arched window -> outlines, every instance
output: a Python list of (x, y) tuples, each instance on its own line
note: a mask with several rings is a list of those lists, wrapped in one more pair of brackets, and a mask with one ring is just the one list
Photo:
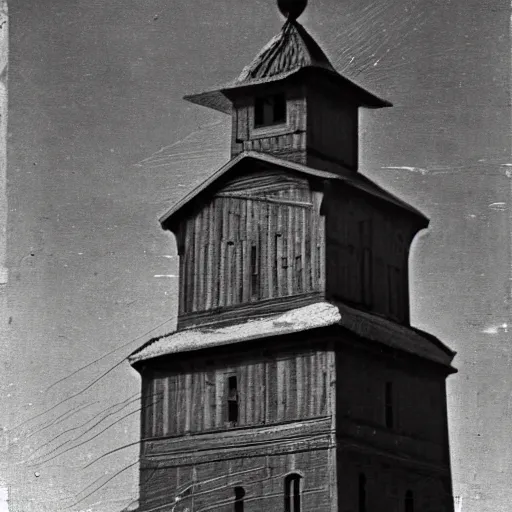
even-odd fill
[(285, 506), (284, 508), (285, 512), (301, 512), (301, 475), (294, 473), (286, 476), (284, 484), (285, 484), (285, 491), (284, 495), (285, 499)]
[(234, 490), (235, 497), (234, 506), (234, 512), (244, 512), (244, 503), (245, 491), (243, 487), (235, 487)]
[(414, 495), (412, 491), (411, 490), (407, 490), (405, 494), (404, 507), (404, 512), (414, 512)]
[(359, 512), (367, 512), (367, 500), (366, 481), (366, 477), (364, 474), (360, 474), (358, 484), (358, 508)]

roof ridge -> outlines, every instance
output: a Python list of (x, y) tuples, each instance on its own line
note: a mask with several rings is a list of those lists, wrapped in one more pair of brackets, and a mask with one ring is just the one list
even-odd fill
[(299, 68), (309, 66), (326, 68), (330, 70), (336, 71), (319, 45), (303, 26), (296, 21), (287, 20), (280, 32), (269, 41), (258, 53), (249, 65), (244, 67), (236, 82), (240, 84), (254, 80), (268, 78), (288, 73)]

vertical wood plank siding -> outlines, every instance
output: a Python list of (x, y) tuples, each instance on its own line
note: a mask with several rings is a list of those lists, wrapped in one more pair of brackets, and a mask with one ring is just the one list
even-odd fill
[[(307, 93), (307, 147), (309, 152), (322, 155), (326, 158), (341, 162), (350, 168), (356, 169), (358, 164), (358, 110), (357, 105), (345, 103), (330, 94), (323, 94), (321, 90), (311, 87)], [(311, 163), (308, 157), (308, 164)]]
[[(246, 492), (245, 501), (247, 510), (258, 511), (262, 510), (277, 511), (284, 510), (283, 506), (285, 491), (285, 477), (292, 472), (298, 471), (303, 477), (301, 483), (302, 511), (331, 511), (330, 504), (329, 482), (332, 469), (329, 463), (327, 450), (310, 450), (294, 453), (271, 456), (255, 456), (247, 458), (234, 458), (187, 466), (141, 469), (141, 490), (140, 511), (161, 512), (191, 510), (199, 512), (233, 512), (234, 487), (242, 486)], [(183, 493), (178, 507), (173, 508), (176, 496), (190, 485), (189, 493)]]
[(252, 175), (234, 181), (226, 186), (197, 212), (184, 220), (180, 229), (185, 242), (180, 257), (180, 315), (275, 298), (321, 291), (324, 276), (323, 261), (323, 223), (320, 213), (321, 193), (311, 191), (306, 180), (291, 176), (268, 173), (264, 175)]
[(200, 432), (230, 426), (227, 420), (227, 376), (236, 375), (239, 399), (239, 419), (236, 426), (260, 425), (322, 416), (331, 414), (330, 406), (326, 398), (329, 393), (328, 385), (331, 380), (329, 374), (328, 351), (309, 351), (295, 354), (290, 353), (275, 360), (256, 360), (231, 368), (203, 369), (191, 369), (181, 373), (158, 373), (147, 377), (146, 386), (158, 394), (148, 400), (154, 404), (146, 409), (143, 419), (143, 437), (148, 438), (177, 435), (189, 432)]
[[(268, 153), (278, 157), (301, 163), (306, 163), (306, 101), (305, 92), (302, 87), (287, 87), (286, 94), (287, 122), (281, 125), (261, 128), (255, 128), (254, 113), (254, 98), (245, 96), (234, 101), (234, 118), (232, 126), (232, 135), (231, 154), (233, 158), (243, 151), (258, 151)], [(274, 89), (269, 86), (269, 93)]]
[(359, 304), (372, 311), (381, 313), (395, 320), (406, 322), (409, 316), (408, 279), (408, 247), (414, 231), (408, 220), (393, 213), (376, 207), (359, 198), (349, 198), (342, 200), (333, 200), (329, 205), (326, 217), (326, 234), (327, 296), (341, 299), (355, 304)]

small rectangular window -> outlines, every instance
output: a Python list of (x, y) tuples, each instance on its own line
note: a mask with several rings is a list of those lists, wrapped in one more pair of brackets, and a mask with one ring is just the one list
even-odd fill
[(227, 413), (228, 418), (227, 419), (230, 424), (235, 425), (239, 422), (239, 404), (238, 389), (237, 376), (230, 376), (228, 379), (228, 387), (227, 404), (228, 408)]
[(278, 124), (282, 124), (286, 122), (286, 99), (284, 93), (280, 93), (263, 97), (258, 97), (255, 99), (254, 124), (255, 128), (274, 125)]

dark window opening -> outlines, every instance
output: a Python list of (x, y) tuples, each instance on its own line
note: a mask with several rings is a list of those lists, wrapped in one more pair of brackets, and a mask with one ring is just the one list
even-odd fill
[(235, 426), (238, 423), (239, 417), (239, 404), (238, 395), (237, 376), (230, 376), (228, 379), (228, 394), (227, 398), (228, 406), (228, 422)]
[(295, 473), (290, 475), (286, 476), (285, 481), (285, 512), (301, 512), (301, 475)]
[[(244, 257), (243, 252), (241, 249), (239, 252), (239, 259), (238, 264), (240, 269), (244, 269)], [(243, 286), (240, 286), (238, 292), (238, 300), (241, 304), (244, 300), (244, 291)]]
[(259, 299), (259, 275), (258, 254), (257, 245), (252, 245), (251, 248), (250, 264), (251, 266), (251, 299)]
[(278, 124), (282, 124), (286, 122), (286, 99), (284, 93), (280, 93), (265, 97), (257, 97), (255, 100), (255, 110), (254, 125), (256, 128)]
[(394, 428), (394, 422), (393, 399), (393, 389), (392, 382), (387, 382), (385, 389), (385, 424), (387, 428)]
[(299, 293), (302, 291), (303, 285), (302, 264), (302, 258), (300, 255), (295, 257), (296, 282), (297, 290)]
[(244, 503), (245, 491), (243, 487), (235, 487), (234, 490), (235, 497), (234, 506), (234, 512), (244, 512)]
[(367, 512), (367, 507), (366, 484), (366, 478), (364, 474), (359, 474), (358, 491), (358, 512)]
[(321, 247), (318, 245), (316, 249), (316, 260), (317, 258), (316, 267), (316, 277), (317, 283), (316, 283), (317, 285), (321, 278), (321, 266), (322, 262), (321, 253)]
[(281, 237), (281, 233), (275, 233), (274, 254), (273, 276), (274, 286), (274, 294), (277, 296), (279, 293), (279, 274), (278, 267), (280, 263), (278, 258), (279, 252), (279, 246)]
[(405, 503), (404, 512), (414, 512), (414, 496), (412, 491), (408, 490), (405, 495)]

